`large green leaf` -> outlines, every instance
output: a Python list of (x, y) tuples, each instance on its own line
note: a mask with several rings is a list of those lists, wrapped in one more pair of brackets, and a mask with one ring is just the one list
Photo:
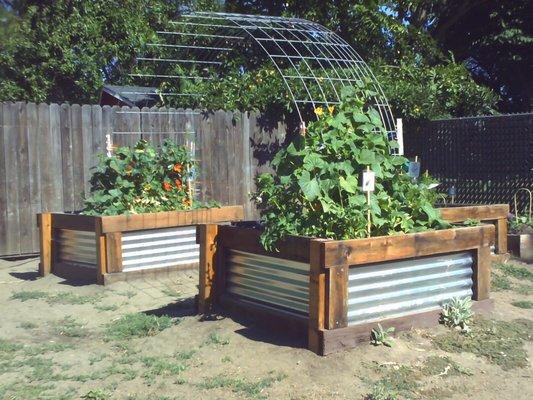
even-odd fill
[(373, 151), (366, 149), (362, 149), (356, 157), (357, 162), (363, 165), (369, 165), (375, 162), (375, 154)]
[(339, 184), (346, 192), (354, 194), (357, 193), (358, 187), (358, 180), (355, 176), (351, 175), (348, 175), (345, 179), (342, 175), (339, 179)]
[(306, 199), (310, 201), (314, 200), (319, 196), (320, 192), (320, 188), (318, 182), (315, 178), (311, 178), (309, 171), (303, 171), (302, 174), (298, 180), (298, 183)]

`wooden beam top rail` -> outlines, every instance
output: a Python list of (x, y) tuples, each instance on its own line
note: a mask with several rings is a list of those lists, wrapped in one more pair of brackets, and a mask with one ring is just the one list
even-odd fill
[(58, 229), (69, 229), (74, 230), (94, 232), (97, 222), (101, 217), (92, 216), (86, 215), (74, 214), (56, 213), (52, 213), (52, 227)]
[(219, 208), (202, 209), (183, 211), (175, 211), (152, 213), (135, 214), (111, 216), (102, 216), (102, 232), (104, 233), (133, 231), (138, 230), (162, 228), (211, 223), (237, 221), (244, 219), (244, 210), (243, 206), (226, 206)]
[(279, 251), (268, 251), (264, 249), (259, 240), (261, 234), (260, 230), (249, 228), (226, 226), (220, 226), (219, 231), (220, 232), (219, 239), (221, 245), (225, 247), (240, 251), (278, 258), (281, 258), (300, 262), (309, 263), (309, 248), (311, 239), (306, 237), (294, 236), (287, 236), (279, 247)]
[(490, 245), (494, 237), (495, 227), (488, 224), (474, 227), (462, 227), (451, 229), (432, 231), (390, 236), (340, 241), (328, 241), (321, 244), (324, 248), (324, 256), (323, 265), (327, 268), (340, 265), (351, 265), (364, 264), (424, 256), (435, 254), (468, 250)]
[(502, 219), (506, 219), (509, 212), (509, 204), (497, 204), (495, 205), (465, 206), (463, 207), (445, 207), (437, 209), (441, 212), (442, 218), (449, 222), (462, 222), (468, 219), (477, 219), (483, 221)]

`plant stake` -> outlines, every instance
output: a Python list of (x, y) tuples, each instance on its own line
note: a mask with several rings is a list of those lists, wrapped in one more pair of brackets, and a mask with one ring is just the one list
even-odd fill
[(375, 172), (371, 171), (368, 165), (366, 171), (363, 172), (362, 187), (363, 191), (367, 193), (367, 203), (368, 207), (367, 214), (367, 234), (369, 238), (371, 235), (371, 209), (370, 211), (371, 194), (375, 188)]

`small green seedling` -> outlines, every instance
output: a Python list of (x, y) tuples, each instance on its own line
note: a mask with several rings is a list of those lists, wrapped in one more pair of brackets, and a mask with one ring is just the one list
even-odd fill
[(481, 223), (482, 222), (478, 219), (468, 218), (463, 223), (464, 226), (479, 226)]
[(378, 323), (378, 327), (372, 330), (372, 338), (371, 343), (376, 346), (383, 345), (388, 347), (392, 347), (394, 343), (391, 336), (394, 332), (396, 328), (392, 327), (385, 329)]
[(472, 310), (472, 303), (470, 298), (466, 298), (462, 299), (458, 298), (453, 298), (443, 306), (441, 314), (441, 323), (448, 327), (454, 328), (464, 333), (468, 333), (470, 330), (471, 321), (474, 314)]

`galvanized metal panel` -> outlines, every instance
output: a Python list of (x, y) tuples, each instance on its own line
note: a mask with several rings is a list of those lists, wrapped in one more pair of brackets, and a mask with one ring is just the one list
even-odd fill
[(56, 254), (59, 262), (83, 264), (85, 267), (96, 268), (96, 248), (95, 233), (91, 232), (63, 229), (55, 230), (53, 241), (57, 250)]
[(251, 300), (256, 301), (299, 314), (308, 315), (309, 281), (309, 264), (233, 250), (229, 250), (226, 267), (227, 271), (226, 281), (227, 285), (227, 291), (231, 294)]
[(445, 301), (455, 297), (472, 297), (472, 271), (473, 259), (471, 254), (467, 252), (455, 254), (450, 254), (400, 261), (352, 267), (349, 271), (348, 294), (348, 324), (352, 325), (427, 311), (440, 308)]
[(198, 263), (199, 261), (199, 245), (196, 244), (196, 226), (186, 226), (184, 227), (178, 227), (125, 232), (122, 235), (122, 249), (123, 271), (125, 272), (164, 267)]

